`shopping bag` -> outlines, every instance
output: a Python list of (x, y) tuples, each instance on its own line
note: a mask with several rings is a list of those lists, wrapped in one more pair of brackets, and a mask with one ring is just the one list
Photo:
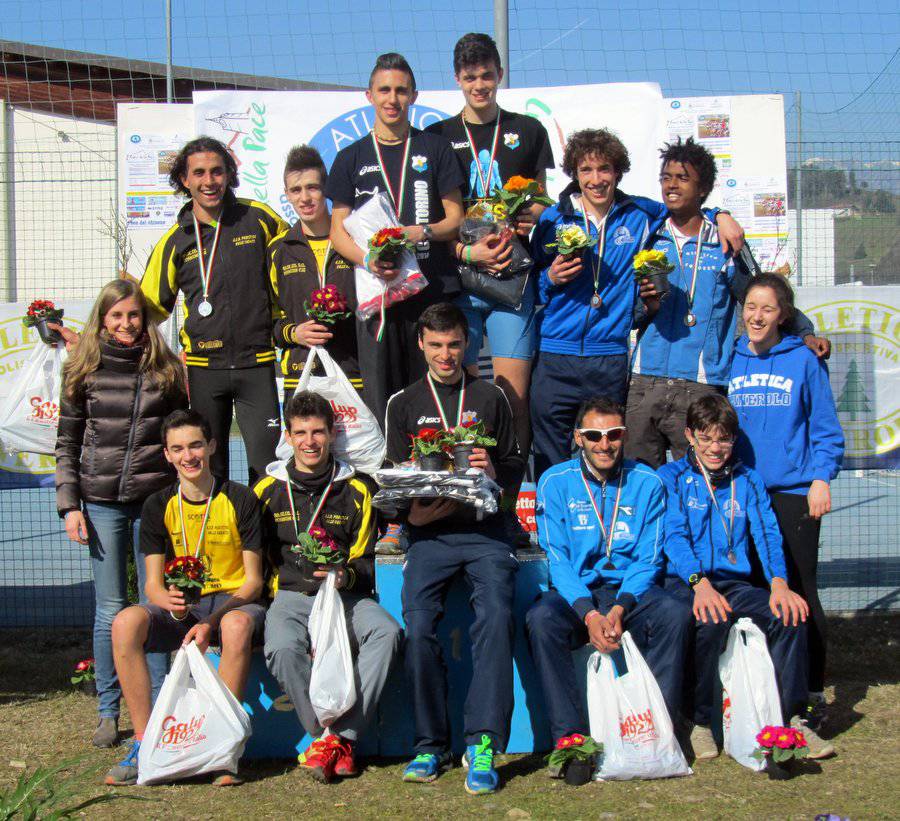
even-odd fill
[(236, 774), (238, 763), (251, 732), (250, 719), (241, 705), (224, 684), (216, 671), (192, 641), (178, 651), (170, 672), (165, 679), (147, 725), (138, 758), (138, 785), (186, 778), (208, 772), (227, 770)]
[[(328, 401), (334, 411), (336, 436), (333, 448), (334, 456), (349, 463), (360, 472), (372, 474), (383, 466), (386, 450), (386, 442), (375, 416), (363, 402), (355, 388), (325, 348), (313, 345), (310, 350), (296, 389), (297, 393), (308, 390), (318, 394)], [(292, 459), (293, 453), (290, 444), (283, 438), (276, 450), (276, 457), (280, 460)], [(312, 376), (316, 357), (322, 364), (325, 376)]]
[(673, 725), (657, 682), (627, 630), (620, 640), (627, 671), (618, 674), (612, 655), (595, 652), (590, 656), (587, 666), (587, 695), (590, 731), (593, 738), (604, 745), (595, 779), (606, 780), (652, 779), (693, 774), (674, 736)]
[(343, 606), (340, 595), (335, 586), (335, 572), (331, 570), (321, 585), (314, 602), (310, 615), (308, 625), (313, 655), (309, 694), (311, 704), (321, 725), (326, 728), (353, 706), (356, 700), (356, 693), (353, 662)]
[(758, 772), (764, 768), (766, 762), (752, 758), (752, 753), (757, 746), (756, 737), (765, 725), (782, 725), (782, 714), (774, 667), (769, 654), (765, 634), (748, 618), (740, 618), (730, 630), (725, 650), (719, 659), (718, 669), (723, 688), (722, 699), (724, 750), (739, 763)]
[[(429, 284), (420, 269), (413, 252), (406, 250), (399, 256), (397, 266), (400, 272), (394, 279), (386, 282), (361, 266), (355, 266), (355, 277), (357, 301), (357, 315), (364, 320), (379, 313), (391, 305), (406, 299), (423, 290)], [(347, 217), (343, 223), (345, 229), (360, 249), (367, 253), (369, 239), (381, 228), (400, 227), (389, 200), (384, 192), (379, 192)]]
[(29, 355), (25, 367), (13, 377), (14, 387), (0, 406), (0, 445), (7, 453), (26, 452), (52, 455), (55, 451), (59, 418), (59, 400), (62, 383), (62, 367), (66, 357), (64, 345), (52, 346), (40, 342), (35, 344)]

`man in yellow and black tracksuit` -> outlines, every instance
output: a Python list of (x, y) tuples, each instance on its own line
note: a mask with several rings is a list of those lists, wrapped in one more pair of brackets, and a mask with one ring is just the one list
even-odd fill
[(212, 472), (223, 479), (228, 477), (228, 440), (234, 408), (246, 449), (251, 483), (264, 473), (266, 464), (273, 459), (280, 431), (280, 419), (275, 381), (271, 300), (266, 269), (266, 245), (288, 225), (264, 203), (236, 198), (232, 190), (237, 184), (236, 164), (223, 144), (206, 136), (187, 143), (175, 159), (169, 179), (175, 189), (190, 196), (189, 202), (180, 210), (177, 221), (155, 245), (140, 287), (158, 316), (165, 317), (173, 311), (179, 290), (184, 294), (184, 321), (180, 336), (187, 366), (190, 404), (208, 419), (219, 446), (212, 459)]

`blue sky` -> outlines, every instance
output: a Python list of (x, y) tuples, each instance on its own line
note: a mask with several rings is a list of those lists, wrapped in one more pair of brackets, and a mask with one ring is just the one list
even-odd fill
[[(646, 0), (583, 2), (564, 0), (510, 0), (511, 82), (518, 86), (617, 81), (656, 80), (670, 96), (765, 92), (784, 92), (791, 107), (795, 90), (802, 91), (806, 140), (898, 140), (900, 81), (900, 44), (900, 8), (896, 0), (797, 2), (793, 0), (727, 0), (716, 2)], [(364, 83), (375, 55), (383, 51), (401, 50), (413, 64), (421, 88), (452, 88), (451, 54), (454, 41), (467, 30), (493, 31), (492, 0), (388, 0), (334, 0), (314, 3), (279, 0), (174, 0), (174, 61), (179, 65), (352, 84)], [(0, 0), (2, 38), (134, 58), (164, 61), (164, 0), (98, 0), (94, 2)], [(793, 130), (793, 114), (788, 115), (789, 140)]]

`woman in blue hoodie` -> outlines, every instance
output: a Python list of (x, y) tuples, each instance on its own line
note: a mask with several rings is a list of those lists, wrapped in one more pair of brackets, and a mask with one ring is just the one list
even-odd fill
[(783, 327), (794, 318), (794, 294), (783, 276), (765, 274), (755, 278), (746, 295), (743, 310), (745, 334), (739, 339), (731, 368), (729, 397), (738, 414), (741, 430), (737, 451), (743, 462), (760, 473), (771, 496), (772, 503), (784, 540), (790, 586), (809, 603), (812, 623), (808, 623), (810, 672), (809, 677), (810, 703), (806, 720), (817, 731), (824, 720), (824, 677), (826, 646), (826, 621), (817, 590), (818, 543), (822, 516), (831, 510), (830, 482), (840, 470), (844, 444), (826, 367), (798, 337), (783, 334)]

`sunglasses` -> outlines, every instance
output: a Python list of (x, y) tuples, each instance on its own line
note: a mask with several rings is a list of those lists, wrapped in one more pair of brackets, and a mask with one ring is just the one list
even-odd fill
[(598, 443), (605, 437), (611, 442), (617, 442), (622, 440), (626, 431), (626, 426), (618, 426), (607, 429), (578, 429), (578, 433), (589, 442), (594, 443)]

